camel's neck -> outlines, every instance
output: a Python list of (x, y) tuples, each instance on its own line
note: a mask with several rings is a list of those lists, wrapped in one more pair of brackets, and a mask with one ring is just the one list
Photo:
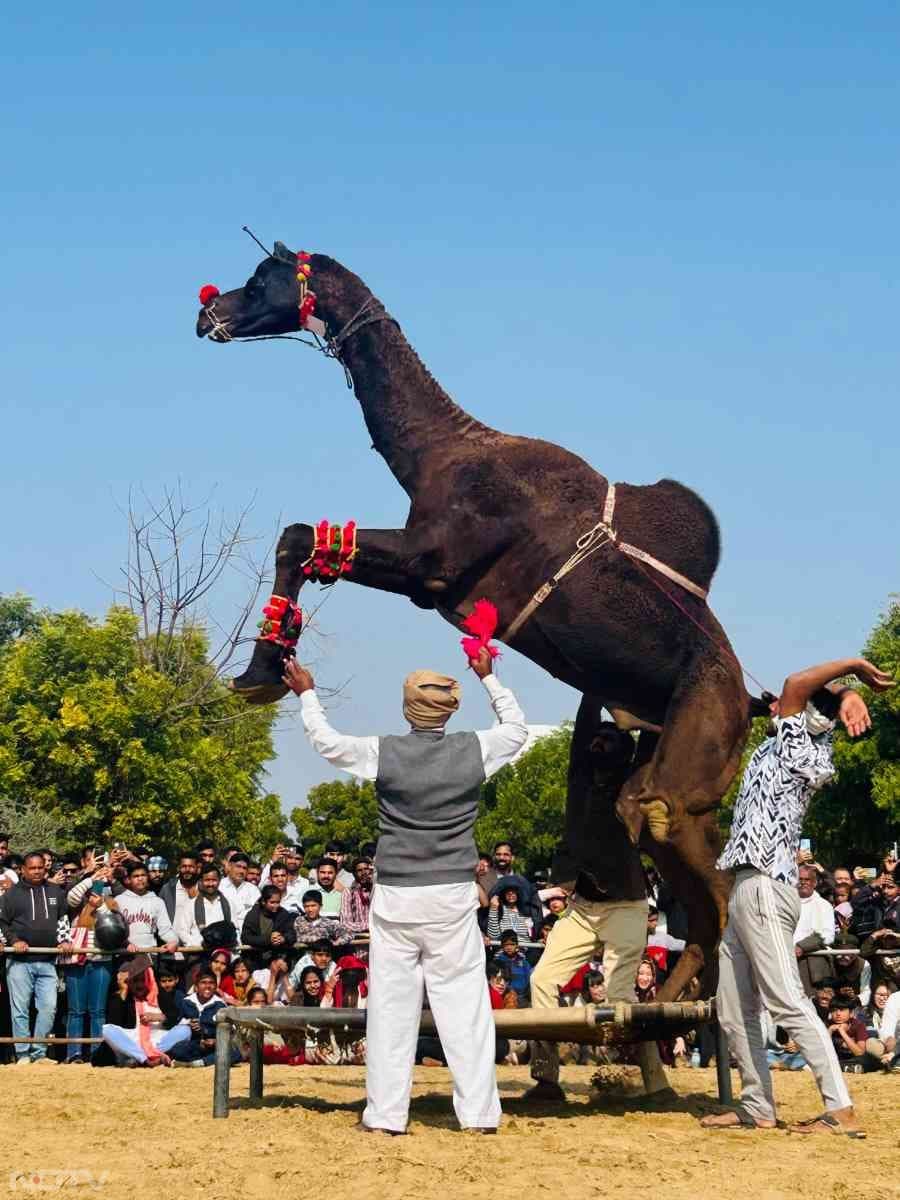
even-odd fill
[[(450, 439), (489, 438), (494, 432), (476, 421), (455, 404), (426, 369), (394, 321), (386, 319), (367, 324), (341, 342), (341, 356), (352, 376), (354, 386), (374, 447), (385, 459), (397, 479), (411, 498), (430, 454)], [(373, 295), (360, 279), (331, 259), (314, 254), (311, 285), (318, 299), (316, 312), (327, 322), (331, 335), (338, 335)], [(384, 310), (375, 300), (360, 320)]]

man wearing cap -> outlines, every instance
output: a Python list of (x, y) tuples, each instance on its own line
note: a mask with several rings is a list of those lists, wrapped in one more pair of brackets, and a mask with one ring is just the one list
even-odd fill
[(155, 894), (159, 894), (165, 882), (168, 869), (168, 862), (164, 857), (157, 855), (151, 855), (147, 861), (147, 867), (150, 891)]
[(774, 1096), (759, 1014), (763, 1006), (796, 1045), (813, 1074), (825, 1104), (825, 1113), (791, 1127), (794, 1133), (862, 1136), (832, 1041), (802, 987), (793, 937), (801, 913), (796, 860), (806, 811), (814, 793), (834, 775), (831, 731), (838, 716), (852, 738), (872, 727), (867, 707), (856, 692), (833, 681), (853, 674), (877, 692), (893, 686), (892, 678), (865, 660), (856, 658), (829, 662), (789, 676), (771, 707), (774, 724), (771, 736), (756, 749), (747, 765), (735, 804), (730, 837), (717, 866), (734, 872), (735, 881), (728, 908), (728, 922), (719, 950), (718, 1017), (738, 1066), (742, 1082), (741, 1103), (735, 1109), (702, 1119), (705, 1128), (770, 1128), (776, 1125)]
[(362, 1130), (398, 1134), (405, 1133), (424, 986), (454, 1082), (454, 1108), (462, 1129), (496, 1130), (501, 1114), (495, 1071), (495, 1031), (485, 979), (485, 950), (477, 923), (478, 893), (474, 878), (477, 854), (473, 833), (482, 783), (517, 755), (528, 737), (523, 715), (512, 693), (497, 681), (487, 649), (470, 662), (488, 694), (500, 724), (487, 731), (446, 734), (444, 725), (459, 707), (460, 685), (455, 679), (429, 671), (414, 671), (403, 683), (403, 714), (411, 729), (405, 736), (351, 737), (340, 734), (327, 723), (309, 672), (289, 660), (283, 681), (301, 697), (303, 723), (312, 746), (334, 766), (375, 783), (379, 810), (378, 874), (370, 910), (370, 983), (367, 1030), (367, 1104), (361, 1123)]

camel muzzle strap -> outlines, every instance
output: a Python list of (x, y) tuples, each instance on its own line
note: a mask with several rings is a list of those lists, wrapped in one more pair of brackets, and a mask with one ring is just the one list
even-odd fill
[(502, 636), (503, 641), (510, 642), (522, 627), (553, 592), (565, 576), (602, 547), (611, 544), (623, 553), (653, 568), (702, 600), (706, 601), (708, 593), (679, 572), (639, 548), (620, 541), (613, 523), (616, 499), (616, 488), (614, 484), (608, 484), (601, 521), (576, 540), (576, 552), (562, 565), (558, 571), (537, 590), (531, 599), (507, 628)]

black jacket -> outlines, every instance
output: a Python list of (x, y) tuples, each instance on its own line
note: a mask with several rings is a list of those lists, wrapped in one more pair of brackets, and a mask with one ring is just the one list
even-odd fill
[[(267, 961), (274, 947), (271, 939), (274, 932), (282, 934), (285, 942), (277, 949), (289, 949), (295, 944), (296, 936), (294, 925), (295, 915), (280, 906), (273, 915), (263, 908), (262, 903), (258, 900), (246, 914), (241, 934), (242, 943), (252, 947), (257, 952), (256, 957), (258, 961)], [(261, 956), (259, 952), (269, 952)]]
[[(0, 932), (8, 946), (20, 939), (32, 947), (54, 947), (69, 939), (70, 925), (65, 890), (58, 885), (46, 883), (35, 886), (20, 880), (9, 889), (0, 903)], [(56, 955), (28, 955), (28, 962), (56, 961)]]

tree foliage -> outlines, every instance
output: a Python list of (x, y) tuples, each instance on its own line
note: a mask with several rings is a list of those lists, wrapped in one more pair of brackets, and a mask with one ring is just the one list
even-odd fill
[(309, 790), (307, 807), (294, 807), (291, 818), (303, 843), (308, 856), (320, 855), (329, 841), (339, 840), (355, 851), (361, 844), (377, 839), (377, 804), (374, 784), (368, 781), (338, 779), (322, 783)]
[(40, 810), (61, 828), (70, 844), (102, 843), (110, 839), (172, 851), (208, 836), (221, 844), (232, 839), (256, 851), (268, 850), (280, 837), (283, 823), (277, 797), (262, 791), (263, 765), (272, 756), (272, 707), (249, 708), (228, 690), (207, 658), (207, 635), (198, 625), (187, 625), (167, 635), (167, 659), (148, 654), (134, 613), (113, 607), (101, 622), (77, 612), (39, 615), (35, 625), (12, 641), (0, 657), (0, 798)]

